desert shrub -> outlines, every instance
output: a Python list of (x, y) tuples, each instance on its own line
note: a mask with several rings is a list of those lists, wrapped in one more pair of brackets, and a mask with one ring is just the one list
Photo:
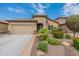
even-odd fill
[(75, 38), (74, 40), (73, 38), (73, 45), (78, 51), (79, 49), (79, 38)]
[(54, 45), (60, 45), (61, 43), (61, 41), (62, 40), (58, 39), (52, 38), (54, 39), (49, 39), (48, 42), (49, 44)]
[(42, 28), (38, 30), (39, 38), (41, 40), (48, 40), (49, 36), (48, 35), (48, 30), (44, 28)]
[(51, 33), (53, 33), (57, 31), (58, 30), (51, 30)]
[(66, 39), (71, 39), (71, 36), (67, 34), (65, 36)]
[(48, 48), (48, 43), (45, 41), (40, 41), (37, 47), (37, 49), (43, 51), (43, 52), (47, 52)]
[(57, 31), (64, 31), (60, 28), (58, 28)]
[(54, 31), (53, 34), (54, 38), (62, 39), (64, 37), (64, 33), (61, 31)]

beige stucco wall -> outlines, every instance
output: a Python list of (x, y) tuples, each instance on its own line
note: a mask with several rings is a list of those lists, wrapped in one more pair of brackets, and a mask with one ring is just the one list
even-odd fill
[(36, 16), (38, 17), (34, 17), (33, 20), (37, 20), (38, 23), (42, 23), (44, 28), (47, 28), (48, 27), (46, 21), (47, 20), (46, 17)]
[[(36, 26), (36, 22), (9, 22), (8, 31), (9, 29), (10, 33), (14, 33), (12, 32), (14, 31), (18, 33), (18, 29), (20, 31), (26, 31), (23, 33), (25, 34), (27, 30), (27, 33), (30, 33), (34, 32), (38, 29), (36, 29), (37, 27)], [(31, 32), (31, 31), (32, 31), (33, 32)], [(21, 33), (22, 32), (20, 32), (20, 33)]]
[(0, 33), (7, 33), (8, 31), (8, 24), (2, 23), (0, 23)]
[(58, 27), (59, 24), (51, 20), (48, 20), (48, 24), (51, 25), (55, 26), (53, 27)]

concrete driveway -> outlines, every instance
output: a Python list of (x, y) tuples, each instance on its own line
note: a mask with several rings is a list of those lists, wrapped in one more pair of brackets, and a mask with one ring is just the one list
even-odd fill
[(32, 39), (33, 35), (5, 35), (1, 37), (0, 38), (0, 56), (17, 56), (21, 53), (22, 49), (27, 45), (25, 44), (29, 42), (28, 41)]

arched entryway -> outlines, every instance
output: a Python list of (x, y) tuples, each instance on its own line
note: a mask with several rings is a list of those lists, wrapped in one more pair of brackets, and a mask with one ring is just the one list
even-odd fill
[(37, 31), (41, 28), (43, 28), (43, 24), (42, 23), (38, 23), (37, 26)]

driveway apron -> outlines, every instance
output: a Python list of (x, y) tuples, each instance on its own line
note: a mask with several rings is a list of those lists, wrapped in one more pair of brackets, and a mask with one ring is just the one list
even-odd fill
[(26, 43), (30, 40), (31, 40), (33, 35), (7, 35), (0, 38), (0, 56), (15, 56), (19, 55), (19, 54), (24, 47)]

